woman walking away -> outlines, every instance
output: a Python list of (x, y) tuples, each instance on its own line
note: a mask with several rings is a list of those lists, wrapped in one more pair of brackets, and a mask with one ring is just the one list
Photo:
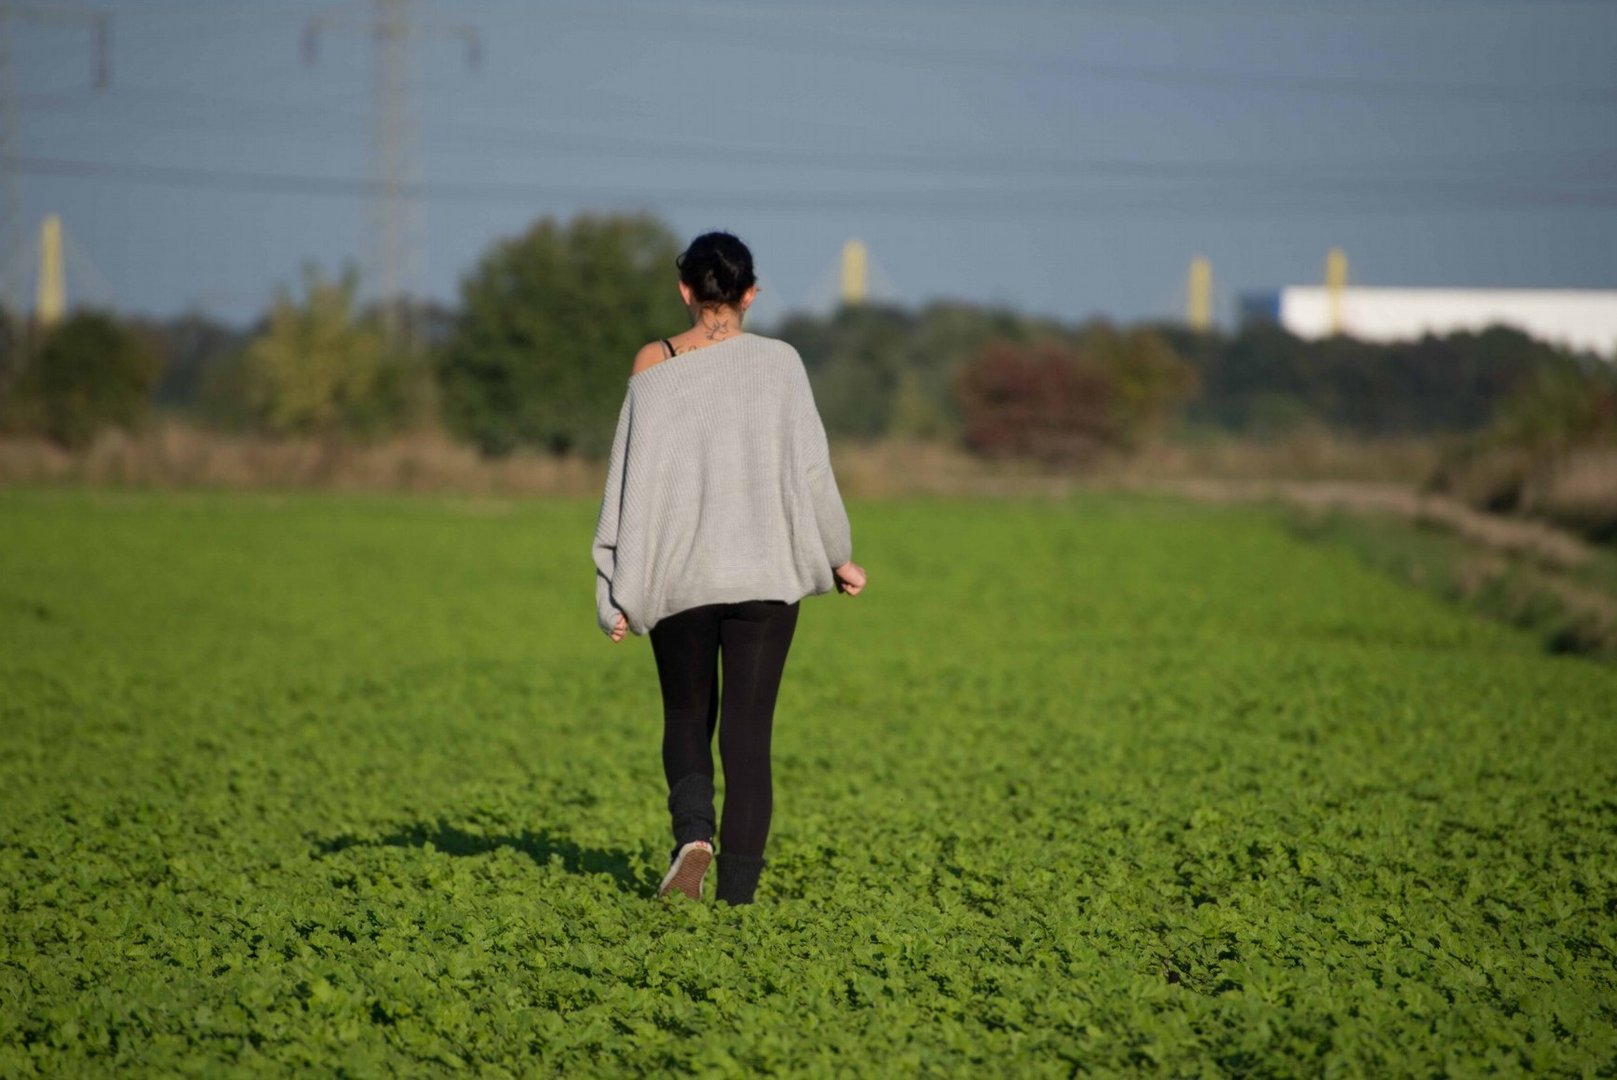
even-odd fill
[[(717, 898), (732, 904), (752, 903), (762, 868), (772, 809), (771, 737), (775, 704), (802, 597), (838, 590), (856, 596), (867, 582), (864, 570), (853, 562), (850, 525), (830, 463), (826, 436), (801, 358), (789, 343), (742, 331), (741, 319), (758, 294), (751, 254), (739, 238), (712, 231), (694, 239), (677, 260), (679, 289), (693, 322), (690, 329), (642, 348), (634, 360), (616, 429), (593, 547), (599, 627), (616, 643), (628, 632), (650, 636), (664, 705), (662, 751), (674, 845), (659, 895), (677, 891), (697, 900), (717, 842)], [(712, 743), (716, 729), (726, 788), (722, 825), (715, 826)]]

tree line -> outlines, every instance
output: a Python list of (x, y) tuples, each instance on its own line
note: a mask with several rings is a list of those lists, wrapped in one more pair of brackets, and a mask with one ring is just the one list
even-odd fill
[[(385, 331), (379, 310), (360, 305), (358, 272), (346, 267), (335, 279), (306, 266), (299, 288), (281, 287), (266, 313), (250, 327), (234, 328), (194, 314), (161, 321), (81, 310), (46, 332), (0, 315), (0, 431), (41, 434), (68, 448), (85, 446), (105, 426), (137, 427), (157, 409), (221, 430), (355, 441), (436, 425), (493, 457), (521, 448), (599, 458), (607, 452), (631, 357), (639, 346), (681, 327), (687, 318), (674, 286), (674, 258), (682, 244), (666, 225), (650, 215), (583, 215), (564, 222), (547, 217), (492, 245), (460, 280), (455, 306), (425, 305), (415, 311), (423, 347), (401, 351)], [(1515, 417), (1530, 414), (1540, 442), (1553, 402), (1609, 394), (1611, 364), (1566, 352), (1505, 327), (1386, 345), (1348, 339), (1302, 340), (1273, 325), (1248, 325), (1232, 333), (1196, 333), (1177, 325), (1073, 323), (958, 301), (916, 307), (847, 305), (827, 315), (793, 314), (766, 331), (794, 343), (804, 358), (828, 432), (844, 438), (904, 437), (950, 440), (983, 455), (1025, 457), (1077, 465), (1191, 428), (1264, 438), (1313, 427), (1371, 437), (1527, 429)], [(1566, 424), (1599, 425), (1566, 404)]]

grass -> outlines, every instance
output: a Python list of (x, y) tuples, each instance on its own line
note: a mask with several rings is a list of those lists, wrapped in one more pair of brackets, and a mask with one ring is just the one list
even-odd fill
[[(1535, 545), (1491, 542), (1472, 533), (1460, 534), (1432, 521), (1408, 521), (1390, 514), (1315, 507), (1292, 507), (1288, 517), (1295, 534), (1350, 550), (1367, 564), (1483, 616), (1519, 626), (1536, 635), (1550, 651), (1576, 654), (1608, 662), (1617, 661), (1617, 554), (1605, 548), (1579, 547), (1577, 560), (1550, 559)], [(1490, 521), (1496, 531), (1502, 524)]]
[(1266, 512), (1141, 497), (850, 503), (858, 557), (872, 573), (865, 596), (807, 599), (776, 712), (776, 816), (758, 905), (741, 909), (652, 899), (666, 856), (656, 679), (645, 638), (612, 645), (594, 627), (588, 547), (594, 502), (44, 490), (0, 493), (0, 1075), (389, 1075), (468, 1067), (488, 1075), (966, 1072), (1039, 1076), (1123, 1072), (1379, 1075), (1617, 1069), (1617, 670), (1544, 651), (1531, 633), (1476, 619), (1364, 566), (1352, 552), (1304, 542)]
[[(435, 429), (401, 433), (369, 443), (229, 433), (207, 429), (176, 415), (160, 415), (134, 433), (106, 428), (85, 450), (69, 453), (41, 438), (0, 434), (0, 486), (114, 487), (138, 490), (306, 490), (512, 497), (545, 496), (599, 497), (606, 462), (521, 450), (499, 459), (482, 459), (474, 449)], [(1366, 440), (1313, 431), (1273, 440), (1192, 435), (1109, 457), (1088, 474), (1028, 461), (983, 459), (961, 447), (956, 439), (833, 438), (833, 456), (843, 492), (868, 497), (904, 496), (1065, 494), (1084, 483), (1158, 483), (1185, 480), (1346, 481), (1417, 484), (1432, 473), (1442, 446), (1433, 439)]]

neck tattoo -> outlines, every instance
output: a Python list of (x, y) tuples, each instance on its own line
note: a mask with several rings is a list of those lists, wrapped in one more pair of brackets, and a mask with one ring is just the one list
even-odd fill
[(710, 341), (716, 340), (718, 335), (729, 332), (729, 320), (715, 317), (711, 322), (704, 320), (703, 325), (707, 331), (706, 339)]

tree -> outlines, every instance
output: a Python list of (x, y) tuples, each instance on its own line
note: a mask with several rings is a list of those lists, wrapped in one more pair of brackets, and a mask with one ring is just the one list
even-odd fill
[(1246, 434), (1283, 434), (1296, 427), (1321, 426), (1362, 435), (1386, 436), (1477, 431), (1486, 425), (1499, 404), (1541, 372), (1562, 370), (1577, 361), (1573, 355), (1507, 327), (1377, 344), (1342, 336), (1306, 341), (1271, 323), (1244, 326), (1237, 335), (1195, 334), (1165, 326), (1156, 329), (1199, 375), (1203, 392), (1188, 408), (1193, 421)]
[(22, 330), (4, 304), (0, 302), (0, 431), (8, 430), (12, 425), (13, 400), (12, 396), (15, 384), (21, 375), (23, 353)]
[(354, 309), (359, 274), (350, 265), (336, 282), (325, 281), (317, 265), (304, 266), (305, 296), (300, 304), (285, 287), (280, 288), (265, 329), (248, 344), (242, 357), (239, 387), (249, 411), (262, 426), (275, 433), (331, 435), (343, 430), (368, 431), (378, 426), (386, 409), (382, 399), (387, 352), (380, 326), (373, 318), (359, 318)]
[(951, 427), (948, 417), (922, 385), (921, 376), (914, 368), (903, 370), (894, 394), (888, 430), (891, 434), (915, 439), (935, 439), (948, 434)]
[(520, 445), (600, 457), (609, 451), (632, 360), (639, 347), (689, 323), (677, 291), (674, 260), (680, 248), (673, 234), (655, 218), (644, 215), (581, 215), (564, 226), (546, 216), (520, 236), (497, 243), (461, 281), (462, 310), (442, 354), (439, 370), (445, 422), (454, 433), (475, 443), (486, 456), (506, 453)]
[(131, 323), (152, 338), (164, 359), (163, 375), (153, 394), (153, 407), (179, 411), (196, 409), (205, 383), (216, 370), (237, 360), (255, 332), (250, 328), (230, 326), (202, 312), (193, 310), (173, 317), (135, 317)]
[(867, 438), (888, 434), (930, 438), (958, 434), (963, 420), (952, 388), (960, 372), (990, 341), (1026, 342), (1045, 337), (1061, 337), (1064, 329), (1050, 320), (1032, 318), (1004, 308), (983, 308), (957, 301), (937, 301), (915, 312), (895, 305), (871, 304), (843, 305), (828, 316), (799, 314), (787, 317), (778, 333), (797, 347), (810, 374), (818, 406), (829, 434)]
[(1046, 340), (1027, 345), (1001, 341), (989, 343), (959, 374), (955, 385), (965, 418), (963, 436), (968, 448), (989, 457), (1029, 457), (1051, 464), (1086, 464), (1118, 441), (1118, 428), (1112, 409), (1115, 387), (1106, 369), (1060, 341)]
[(816, 401), (830, 434), (869, 438), (890, 431), (895, 398), (905, 367), (906, 342), (912, 330), (913, 316), (897, 306), (873, 304), (843, 305), (830, 319), (820, 340), (808, 340), (804, 360), (813, 378)]
[(1542, 370), (1516, 388), (1498, 407), (1489, 433), (1498, 441), (1550, 456), (1564, 455), (1571, 448), (1594, 444), (1617, 445), (1617, 374), (1601, 362), (1580, 367), (1572, 365)]
[(98, 431), (109, 424), (134, 429), (149, 412), (151, 393), (162, 372), (162, 360), (152, 340), (119, 322), (111, 313), (80, 310), (47, 332), (37, 354), (19, 375), (9, 423), (17, 428), (39, 432), (68, 449), (79, 449), (89, 444)]
[(1117, 440), (1128, 448), (1136, 448), (1158, 434), (1196, 394), (1199, 384), (1196, 373), (1161, 336), (1143, 327), (1121, 331), (1102, 321), (1087, 326), (1080, 337), (1080, 352), (1102, 365), (1110, 376), (1114, 391), (1111, 406)]

